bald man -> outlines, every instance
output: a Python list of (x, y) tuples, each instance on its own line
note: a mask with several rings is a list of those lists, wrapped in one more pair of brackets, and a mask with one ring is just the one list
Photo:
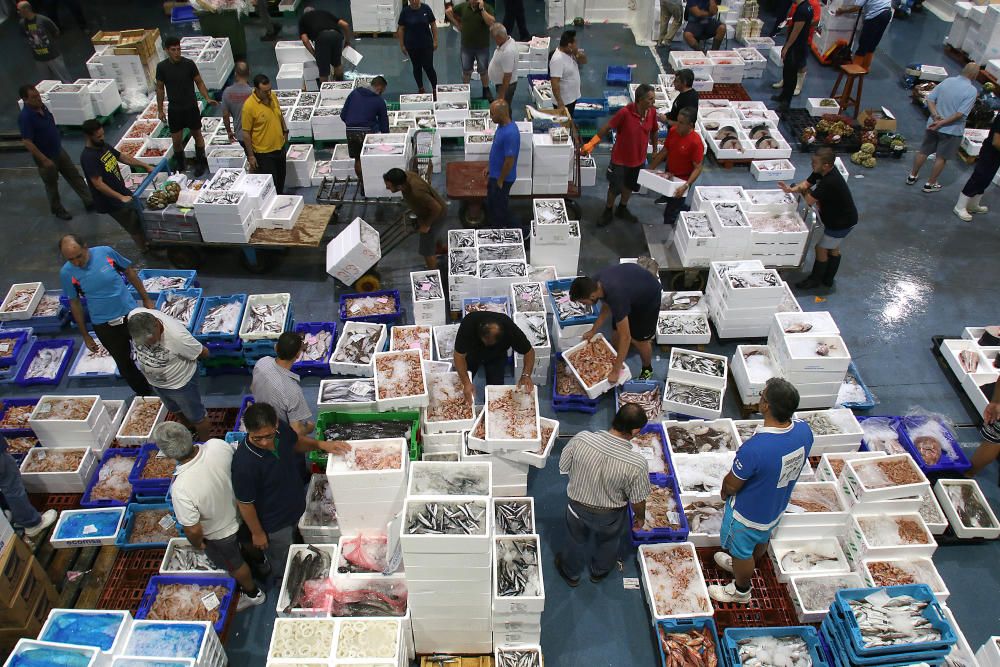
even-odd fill
[(498, 99), (490, 104), (490, 117), (497, 126), (489, 156), (487, 195), (488, 224), (493, 228), (514, 227), (510, 220), (509, 206), (510, 190), (516, 178), (516, 167), (520, 146), (520, 139), (517, 125), (512, 121), (509, 104), (504, 99)]
[[(250, 71), (246, 62), (237, 60), (234, 70), (234, 82), (224, 89), (222, 96), (221, 105), (223, 112), (223, 121), (230, 143), (243, 143), (242, 112), (244, 104), (253, 91), (252, 87), (249, 82)], [(232, 118), (237, 119), (234, 128)]]
[(35, 13), (30, 2), (22, 1), (16, 5), (21, 30), (27, 40), (32, 52), (38, 74), (41, 79), (55, 78), (65, 83), (70, 83), (73, 79), (56, 44), (56, 39), (62, 34), (51, 18)]

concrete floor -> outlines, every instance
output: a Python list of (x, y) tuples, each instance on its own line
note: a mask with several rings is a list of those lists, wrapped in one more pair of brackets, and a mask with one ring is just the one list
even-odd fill
[[(929, 352), (931, 335), (958, 336), (963, 326), (993, 322), (992, 293), (980, 277), (1000, 238), (993, 213), (963, 224), (950, 211), (970, 168), (950, 163), (942, 178), (943, 192), (928, 195), (904, 184), (911, 156), (901, 160), (881, 159), (874, 171), (848, 165), (862, 221), (847, 242), (837, 288), (820, 302), (810, 295), (798, 295), (805, 310), (829, 310), (838, 321), (858, 369), (880, 401), (876, 414), (898, 415), (919, 407), (941, 413), (957, 425), (960, 440), (971, 445), (978, 437), (969, 414)], [(547, 607), (543, 620), (543, 646), (548, 665), (652, 665), (655, 651), (641, 591), (623, 589), (618, 574), (596, 587), (587, 582), (571, 592), (554, 573), (551, 558), (563, 538), (564, 485), (554, 459), (545, 470), (533, 471), (531, 480), (546, 557)], [(64, 202), (75, 216), (68, 224), (48, 215), (41, 185), (26, 153), (0, 154), (0, 201), (8, 212), (7, 232), (18, 235), (14, 246), (0, 247), (0, 284), (38, 279), (55, 288), (60, 263), (55, 246), (60, 233), (75, 232), (134, 257), (135, 247), (108, 216), (86, 215), (64, 186)], [(207, 293), (291, 291), (300, 321), (335, 319), (338, 287), (324, 272), (321, 252), (292, 251), (276, 259), (267, 275), (251, 275), (242, 269), (233, 250), (211, 252), (198, 276)], [(911, 146), (918, 144), (925, 118), (899, 84), (903, 67), (916, 60), (943, 65), (953, 74), (959, 68), (938, 48), (949, 26), (930, 15), (918, 15), (892, 24), (865, 85), (865, 106), (890, 106)], [(971, 590), (998, 590), (1000, 579), (991, 564), (1000, 556), (1000, 544), (939, 548), (934, 559), (953, 594), (949, 602), (973, 648), (996, 632), (1000, 606), (994, 598), (971, 595)], [(653, 81), (659, 69), (649, 49), (636, 46), (629, 30), (617, 25), (594, 25), (581, 28), (579, 40), (592, 61), (584, 74), (583, 95), (601, 95), (604, 71), (608, 64), (634, 64), (633, 80)], [(640, 227), (618, 223), (600, 230), (593, 227), (605, 193), (602, 185), (585, 190), (581, 203), (587, 250), (579, 265), (582, 273), (647, 252)], [(263, 665), (273, 617), (272, 603), (241, 615), (232, 628), (227, 648), (232, 664)], [(417, 88), (394, 40), (362, 38), (357, 47), (366, 57), (365, 70), (382, 72), (390, 80), (389, 97)], [(89, 9), (92, 21), (106, 29), (159, 26), (168, 35), (170, 22), (156, 9), (124, 0), (102, 0)], [(0, 73), (3, 90), (14, 91), (33, 67), (10, 20), (0, 27), (8, 65)], [(420, 265), (413, 237), (378, 264), (386, 286), (408, 291), (408, 272)], [(249, 387), (248, 378), (210, 378), (202, 385), (209, 406), (232, 406)], [(440, 82), (459, 81), (458, 34), (445, 29), (436, 61)], [(614, 406), (607, 398), (593, 417), (570, 413), (560, 415), (563, 434), (608, 426)], [(257, 41), (261, 30), (251, 21), (247, 29), (252, 70), (274, 75), (277, 69), (270, 45)], [(85, 76), (84, 60), (92, 53), (86, 35), (70, 27), (62, 43), (74, 75)], [(833, 73), (812, 60), (802, 99), (828, 95)], [(724, 171), (710, 162), (700, 184), (754, 184), (744, 167)], [(662, 214), (649, 197), (634, 197), (632, 211), (654, 225)], [(745, 82), (753, 99), (768, 99), (776, 73), (771, 65), (766, 78)], [(545, 8), (540, 0), (528, 0), (528, 26), (541, 34)], [(980, 478), (995, 507), (1000, 507), (996, 468), (990, 468)], [(13, 93), (0, 112), (3, 127), (16, 127)], [(118, 116), (107, 131), (110, 141), (119, 138), (130, 119)], [(100, 387), (106, 397), (128, 398), (127, 386)], [(808, 174), (808, 156), (793, 155), (800, 179)], [(81, 146), (79, 136), (69, 136), (65, 147), (76, 157)], [(59, 392), (84, 393), (93, 389), (64, 382)], [(0, 396), (37, 394), (0, 385)], [(708, 350), (731, 355), (735, 344), (714, 344)], [(341, 220), (372, 216), (372, 212), (342, 211)], [(314, 399), (318, 381), (305, 379), (307, 398)], [(727, 399), (726, 416), (737, 416), (734, 393)], [(347, 15), (346, 0), (323, 4)], [(596, 151), (602, 167), (607, 161), (607, 144)], [(516, 103), (528, 102), (526, 86), (520, 86)], [(657, 376), (663, 378), (666, 360), (656, 359)], [(530, 214), (523, 201), (513, 208), (518, 215)], [(631, 561), (623, 576), (638, 576)], [(295, 33), (290, 20), (285, 20), (285, 35)], [(456, 204), (449, 205), (454, 226)], [(443, 190), (443, 176), (434, 181)]]

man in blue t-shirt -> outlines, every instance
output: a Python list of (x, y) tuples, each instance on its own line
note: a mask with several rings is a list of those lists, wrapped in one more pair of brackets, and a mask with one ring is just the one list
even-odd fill
[(59, 241), (60, 252), (66, 261), (60, 270), (60, 280), (64, 296), (69, 300), (71, 314), (83, 338), (84, 344), (93, 352), (99, 348), (91, 336), (85, 320), (82, 299), (86, 298), (86, 307), (90, 315), (93, 332), (115, 361), (120, 375), (138, 395), (152, 395), (151, 387), (132, 359), (131, 339), (127, 327), (127, 316), (137, 306), (136, 299), (128, 290), (126, 280), (138, 293), (144, 307), (154, 309), (154, 303), (148, 295), (131, 262), (109, 246), (88, 247), (82, 238), (74, 234), (67, 234)]
[(488, 179), (486, 200), (489, 225), (493, 228), (511, 228), (515, 226), (511, 220), (509, 210), (510, 190), (516, 178), (516, 167), (520, 146), (520, 136), (516, 123), (512, 122), (509, 104), (501, 98), (490, 104), (490, 117), (497, 126), (489, 156), (489, 164), (486, 175)]
[(720, 536), (722, 551), (717, 552), (714, 558), (719, 567), (734, 574), (734, 580), (726, 585), (713, 585), (708, 588), (709, 595), (716, 601), (746, 604), (751, 600), (751, 580), (756, 562), (765, 552), (772, 530), (779, 522), (788, 505), (794, 487), (813, 444), (813, 434), (806, 422), (791, 419), (799, 404), (799, 393), (792, 384), (781, 378), (772, 378), (766, 384), (759, 401), (759, 408), (765, 422), (738, 450), (731, 470), (724, 479), (721, 494), (726, 502)]

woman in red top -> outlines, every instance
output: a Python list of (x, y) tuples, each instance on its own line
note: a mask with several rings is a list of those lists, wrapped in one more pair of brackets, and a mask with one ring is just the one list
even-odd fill
[(694, 120), (696, 116), (696, 109), (690, 107), (679, 110), (676, 123), (668, 133), (662, 150), (654, 157), (649, 166), (650, 171), (666, 160), (668, 176), (686, 181), (667, 200), (663, 218), (664, 224), (673, 225), (684, 206), (688, 192), (701, 173), (703, 167), (704, 145), (700, 136), (694, 129)]
[[(809, 3), (813, 10), (813, 21), (809, 28), (809, 35), (808, 39), (811, 46), (815, 31), (820, 19), (822, 10), (819, 0), (808, 0)], [(799, 71), (796, 84), (794, 91), (794, 95), (799, 95), (802, 89), (807, 71), (807, 65), (803, 64), (802, 68)], [(785, 22), (791, 22), (796, 7), (795, 3), (792, 2)], [(784, 81), (780, 80), (771, 85), (773, 89), (781, 89)]]

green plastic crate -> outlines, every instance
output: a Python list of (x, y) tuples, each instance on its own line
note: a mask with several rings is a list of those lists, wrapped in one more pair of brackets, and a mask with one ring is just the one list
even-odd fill
[[(421, 446), (418, 439), (420, 424), (420, 413), (416, 411), (391, 411), (374, 413), (360, 412), (355, 413), (337, 412), (322, 412), (317, 417), (315, 437), (322, 440), (326, 425), (338, 423), (352, 423), (378, 421), (412, 421), (409, 448), (409, 455), (411, 460), (420, 460), (421, 454)], [(325, 464), (326, 458), (326, 453), (321, 451), (314, 451), (309, 453), (309, 460), (314, 463)]]

